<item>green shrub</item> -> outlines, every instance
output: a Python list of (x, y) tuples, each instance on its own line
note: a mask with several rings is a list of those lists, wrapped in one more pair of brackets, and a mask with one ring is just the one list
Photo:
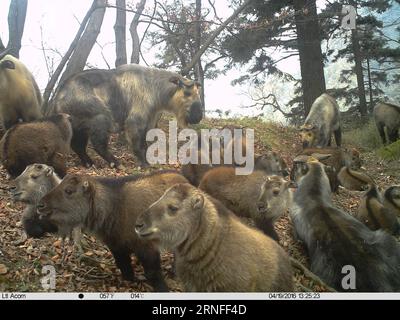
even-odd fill
[(400, 140), (397, 141), (391, 144), (380, 148), (377, 152), (379, 156), (385, 160), (391, 161), (394, 160), (400, 159)]
[(382, 147), (382, 142), (373, 119), (370, 119), (366, 124), (360, 127), (356, 127), (356, 128), (345, 131), (343, 135), (343, 141), (344, 143), (370, 151), (375, 150)]

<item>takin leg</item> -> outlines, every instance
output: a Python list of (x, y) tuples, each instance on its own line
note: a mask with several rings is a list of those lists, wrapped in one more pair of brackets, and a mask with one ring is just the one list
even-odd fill
[(127, 120), (126, 127), (127, 138), (134, 154), (138, 158), (139, 165), (143, 166), (147, 166), (148, 164), (146, 157), (147, 144), (146, 141), (146, 122), (142, 118), (138, 119), (134, 118), (129, 118), (131, 119)]
[(337, 147), (340, 147), (341, 145), (342, 136), (341, 132), (341, 128), (340, 127), (335, 131), (334, 132), (335, 140)]
[(64, 155), (60, 153), (55, 153), (51, 159), (50, 163), (47, 165), (53, 166), (56, 173), (62, 178), (66, 175), (67, 171), (66, 165), (65, 162), (66, 162), (65, 155)]
[(273, 221), (269, 219), (255, 219), (255, 223), (256, 227), (263, 231), (265, 234), (269, 236), (276, 241), (279, 242), (279, 237), (274, 228)]
[(152, 286), (156, 292), (168, 292), (169, 290), (167, 285), (162, 274), (161, 267), (161, 262), (160, 255), (159, 251), (152, 246), (148, 244), (139, 243), (135, 249), (135, 253), (138, 259), (143, 266), (145, 275), (149, 282)]
[(386, 136), (384, 128), (384, 125), (381, 123), (376, 123), (379, 134), (381, 137), (382, 141), (385, 146), (386, 143)]
[(117, 267), (120, 269), (123, 279), (129, 281), (134, 281), (135, 278), (131, 263), (130, 251), (123, 249), (111, 249), (111, 251), (114, 257)]
[(397, 141), (399, 137), (398, 133), (398, 129), (396, 128), (394, 129), (392, 129), (388, 131), (388, 135), (389, 143), (392, 143)]
[(87, 129), (80, 129), (78, 130), (74, 130), (72, 139), (71, 140), (71, 146), (72, 150), (76, 153), (85, 167), (91, 167), (93, 164), (93, 162), (88, 155), (86, 151), (89, 137)]
[(119, 162), (111, 153), (108, 148), (109, 136), (111, 129), (112, 125), (111, 121), (107, 116), (103, 115), (98, 115), (91, 120), (90, 139), (96, 152), (105, 160), (108, 162), (111, 168), (117, 167), (119, 166)]

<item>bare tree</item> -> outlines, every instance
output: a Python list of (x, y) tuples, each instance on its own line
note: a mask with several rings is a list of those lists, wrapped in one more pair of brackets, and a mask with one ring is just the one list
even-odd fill
[(24, 28), (27, 9), (27, 0), (12, 0), (10, 3), (8, 15), (9, 39), (7, 47), (6, 48), (0, 38), (0, 50), (9, 49), (9, 53), (15, 57), (19, 58), (19, 52), (21, 48), (21, 41), (23, 34)]
[[(202, 6), (202, 1), (200, 0), (196, 0), (195, 15), (196, 19), (195, 30), (194, 43), (195, 41), (195, 52), (199, 52), (201, 45), (201, 26), (202, 12), (201, 14)], [(201, 84), (200, 95), (202, 103), (203, 108), (202, 112), (204, 117), (205, 113), (205, 107), (204, 84), (204, 70), (202, 64), (201, 57), (200, 57), (197, 62), (197, 63), (195, 67), (195, 74), (197, 79), (200, 83)]]
[[(80, 26), (74, 39), (71, 43), (69, 48), (63, 57), (60, 62), (49, 81), (45, 89), (43, 96), (43, 106), (42, 106), (44, 114), (47, 114), (50, 97), (59, 78), (66, 64), (70, 58), (81, 38), (84, 31), (93, 12), (99, 8), (98, 4), (98, 0), (94, 0), (91, 7), (86, 14)], [(104, 10), (104, 7), (100, 8)]]
[(65, 71), (61, 77), (60, 82), (61, 83), (72, 75), (80, 71), (82, 71), (86, 63), (88, 57), (93, 47), (96, 42), (97, 37), (100, 32), (101, 27), (103, 20), (106, 8), (107, 0), (94, 0), (94, 5), (97, 7), (92, 14), (88, 22), (85, 30), (78, 42), (67, 64)]
[(136, 11), (131, 23), (130, 28), (130, 32), (132, 39), (132, 48), (131, 63), (135, 63), (138, 64), (140, 60), (140, 41), (137, 30), (138, 24), (146, 3), (146, 0), (142, 0), (138, 3)]
[(204, 42), (191, 60), (182, 71), (181, 70), (182, 75), (187, 75), (189, 72), (196, 64), (204, 53), (212, 43), (217, 36), (224, 30), (253, 0), (245, 0), (224, 22), (220, 24), (218, 28), (216, 28)]
[(126, 0), (117, 0), (116, 2), (117, 10), (116, 19), (114, 27), (116, 43), (116, 57), (115, 66), (117, 67), (127, 63), (126, 42)]

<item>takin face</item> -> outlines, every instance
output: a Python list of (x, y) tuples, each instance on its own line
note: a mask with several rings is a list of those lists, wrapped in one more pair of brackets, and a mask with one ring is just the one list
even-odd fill
[(177, 86), (177, 88), (169, 102), (170, 108), (175, 114), (178, 122), (179, 127), (184, 128), (189, 124), (196, 124), (201, 121), (203, 116), (202, 111), (202, 105), (200, 95), (200, 84), (197, 82), (188, 80), (183, 78), (176, 77), (172, 77), (168, 80)]
[(260, 194), (257, 203), (257, 209), (259, 218), (262, 218), (274, 221), (286, 212), (286, 210), (290, 207), (292, 198), (292, 194), (289, 188), (295, 188), (296, 184), (293, 182), (284, 180), (279, 176), (267, 176), (265, 180), (261, 186)]
[(302, 126), (301, 126), (299, 130), (303, 148), (305, 148), (313, 146), (317, 143), (317, 139), (319, 131), (317, 127), (314, 125), (307, 124)]
[(268, 151), (268, 152), (259, 156), (255, 159), (255, 170), (259, 170), (263, 171), (267, 174), (272, 175), (281, 175), (285, 177), (289, 175), (286, 162), (275, 152), (273, 151)]
[(53, 223), (58, 227), (58, 233), (63, 237), (71, 235), (73, 229), (80, 227), (82, 225), (92, 206), (91, 200), (92, 198), (92, 189), (89, 181), (84, 177), (73, 175), (67, 175), (58, 186), (45, 195), (40, 201), (38, 205), (38, 212), (41, 218), (47, 219)]
[(55, 173), (53, 168), (44, 164), (34, 164), (28, 166), (21, 175), (14, 180), (14, 184), (11, 189), (13, 200), (27, 203), (28, 205), (24, 210), (22, 216), (22, 223), (27, 236), (37, 238), (41, 238), (47, 233), (54, 233), (58, 230), (56, 226), (47, 219), (40, 219), (39, 214), (38, 216), (36, 205), (45, 194), (61, 182), (60, 178)]
[(139, 237), (143, 239), (150, 240), (156, 244), (161, 248), (173, 250), (181, 244), (188, 238), (190, 230), (193, 230), (200, 222), (201, 215), (204, 205), (204, 197), (200, 192), (189, 196), (188, 192), (187, 184), (177, 184), (167, 190), (162, 197), (139, 216), (136, 222), (135, 230)]
[(14, 181), (14, 186), (11, 188), (13, 200), (22, 202), (30, 204), (37, 204), (41, 198), (57, 184), (61, 181), (58, 177), (54, 171), (53, 167), (43, 164), (33, 164), (28, 166)]

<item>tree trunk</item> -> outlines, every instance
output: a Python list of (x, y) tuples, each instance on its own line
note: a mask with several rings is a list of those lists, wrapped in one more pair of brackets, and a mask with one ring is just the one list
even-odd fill
[(358, 93), (359, 99), (359, 106), (358, 106), (361, 116), (367, 116), (367, 109), (366, 96), (364, 78), (362, 64), (362, 56), (359, 41), (357, 29), (354, 29), (351, 36), (353, 53), (355, 62), (355, 70), (357, 78)]
[(140, 58), (140, 42), (139, 37), (137, 31), (137, 29), (139, 22), (140, 17), (143, 11), (145, 6), (146, 0), (142, 0), (138, 3), (137, 7), (136, 12), (132, 20), (130, 27), (130, 32), (132, 39), (132, 48), (131, 63), (139, 64)]
[[(195, 14), (196, 22), (195, 27), (194, 42), (195, 52), (199, 52), (201, 45), (201, 22), (202, 14), (201, 16), (202, 1), (200, 0), (196, 0)], [(204, 84), (204, 71), (202, 66), (201, 57), (200, 57), (197, 62), (196, 66), (195, 67), (195, 74), (197, 79), (200, 83), (201, 85), (200, 92), (200, 96), (202, 103), (202, 108), (203, 118), (205, 115), (205, 107)]]
[(5, 47), (0, 37), (0, 52), (6, 49), (5, 48)]
[(297, 41), (299, 53), (301, 71), (303, 96), (304, 110), (304, 115), (307, 116), (310, 110), (312, 104), (316, 98), (326, 91), (326, 86), (325, 82), (323, 58), (321, 48), (321, 44), (320, 29), (318, 21), (316, 6), (316, 0), (294, 0), (294, 8), (297, 13), (295, 17), (297, 34)]
[(11, 49), (9, 53), (15, 57), (19, 58), (19, 52), (21, 48), (21, 41), (23, 34), (26, 15), (27, 9), (27, 0), (12, 0), (10, 4), (8, 16), (9, 35), (9, 39), (7, 47)]
[(95, 0), (95, 6), (98, 7), (92, 14), (89, 20), (85, 30), (80, 38), (72, 55), (68, 62), (65, 70), (60, 80), (60, 84), (72, 75), (83, 70), (85, 66), (88, 57), (96, 41), (97, 37), (100, 32), (101, 27), (103, 20), (106, 8), (105, 7), (107, 4), (107, 0)]
[(124, 64), (127, 64), (126, 41), (126, 0), (117, 0), (116, 2), (117, 10), (116, 19), (114, 27), (116, 43), (116, 57), (115, 66), (117, 67)]
[(181, 70), (181, 75), (186, 76), (189, 72), (196, 64), (207, 49), (218, 35), (240, 14), (253, 0), (245, 0), (220, 26), (214, 30), (204, 42), (202, 46), (200, 48), (196, 53), (190, 62)]
[(367, 68), (368, 76), (369, 94), (370, 98), (369, 105), (369, 112), (372, 112), (374, 105), (373, 96), (372, 81), (371, 76), (370, 61), (369, 57), (366, 57), (367, 61)]

